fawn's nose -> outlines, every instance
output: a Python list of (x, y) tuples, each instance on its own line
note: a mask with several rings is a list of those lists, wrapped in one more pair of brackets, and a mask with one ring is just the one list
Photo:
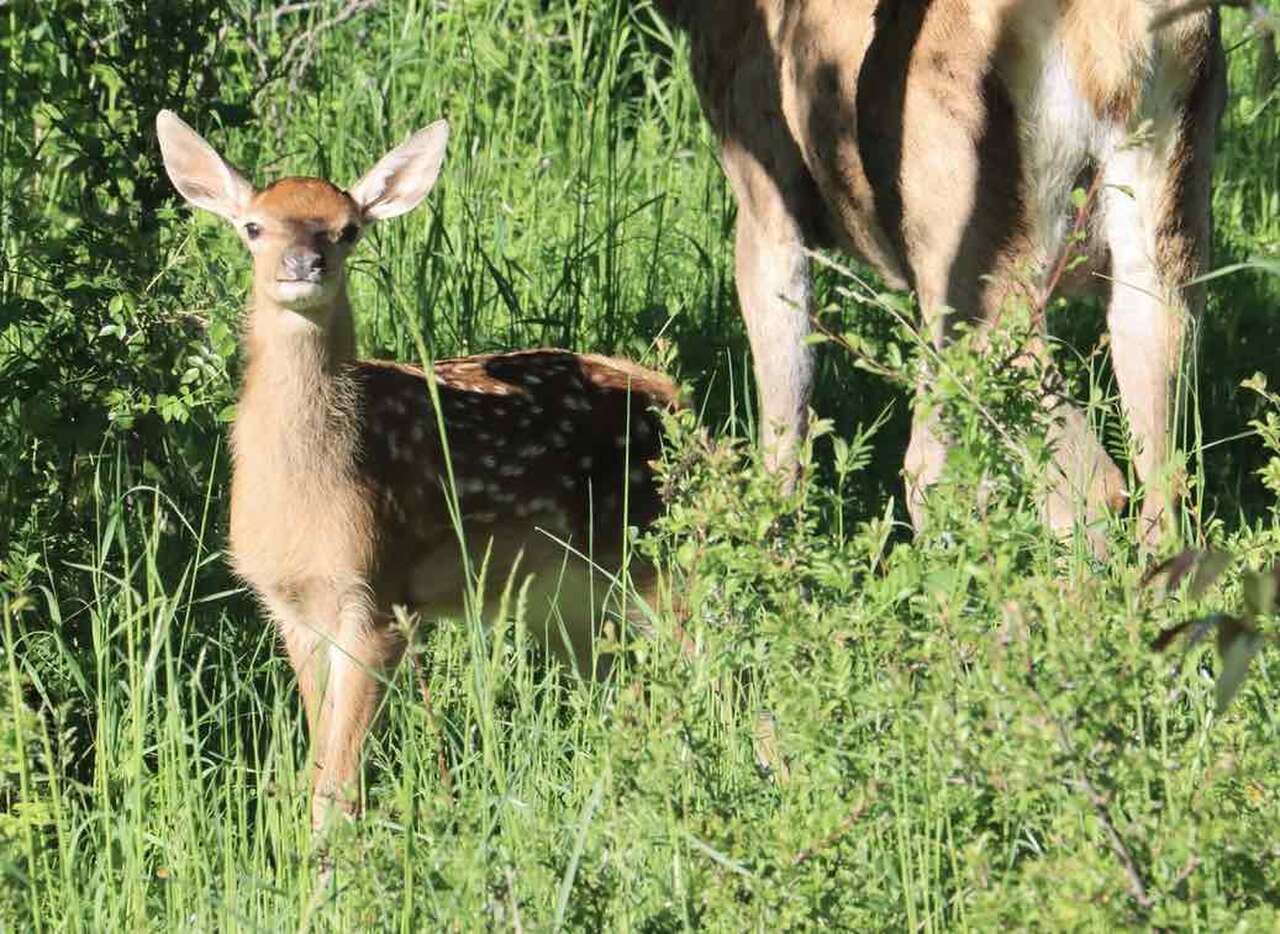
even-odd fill
[(287, 249), (281, 257), (280, 279), (286, 281), (319, 281), (325, 270), (325, 260), (323, 254), (313, 248), (305, 246), (295, 246)]

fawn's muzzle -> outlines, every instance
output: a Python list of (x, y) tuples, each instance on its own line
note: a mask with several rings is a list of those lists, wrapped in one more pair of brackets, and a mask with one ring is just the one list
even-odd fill
[(312, 248), (306, 247), (291, 247), (285, 251), (281, 258), (278, 279), (282, 281), (296, 281), (319, 282), (325, 270), (325, 260), (323, 254)]

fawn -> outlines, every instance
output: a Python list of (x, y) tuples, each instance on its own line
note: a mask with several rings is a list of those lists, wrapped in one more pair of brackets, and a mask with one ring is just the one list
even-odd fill
[[(437, 361), (433, 368), (436, 408), (423, 370), (406, 364), (358, 360), (343, 263), (369, 223), (406, 213), (424, 199), (438, 176), (449, 131), (444, 120), (430, 125), (390, 152), (347, 191), (319, 178), (287, 177), (257, 191), (174, 112), (161, 111), (156, 128), (167, 174), (186, 201), (230, 221), (253, 257), (254, 279), (244, 338), (246, 367), (233, 429), (230, 552), (235, 571), (251, 585), (278, 628), (302, 693), (313, 752), (312, 822), (319, 827), (332, 806), (357, 815), (360, 749), (406, 641), (392, 614), (397, 606), (427, 616), (462, 616), (467, 570), (487, 560), (487, 579), (501, 586), (508, 570), (531, 575), (530, 621), (553, 651), (593, 675), (593, 641), (599, 608), (624, 567), (626, 526), (644, 527), (658, 514), (661, 496), (649, 463), (660, 454), (660, 409), (677, 404), (677, 388), (667, 377), (626, 361), (554, 350), (538, 350)], [(640, 593), (652, 592), (653, 569), (633, 561), (627, 570)], [(468, 560), (459, 541), (448, 496), (455, 496)], [(567, 549), (589, 554), (596, 569)]]
[[(759, 386), (763, 441), (775, 465), (789, 469), (804, 424), (811, 382), (809, 247), (839, 247), (867, 258), (891, 286), (916, 291), (932, 346), (946, 342), (954, 320), (993, 323), (1010, 297), (1043, 310), (1068, 254), (1083, 253), (1110, 296), (1107, 320), (1116, 382), (1134, 439), (1133, 465), (1146, 486), (1139, 535), (1153, 544), (1174, 512), (1178, 469), (1170, 442), (1180, 358), (1189, 320), (1202, 304), (1202, 289), (1186, 286), (1207, 268), (1210, 233), (1210, 184), (1216, 127), (1225, 99), (1225, 67), (1215, 4), (1160, 0), (980, 0), (898, 3), (876, 0), (657, 0), (657, 7), (690, 36), (694, 77), (737, 201), (736, 278)], [(1083, 503), (1087, 523), (1126, 501), (1125, 479), (1089, 429), (1083, 413), (1056, 390), (1044, 399), (1059, 417), (1054, 433), (1056, 485), (1043, 510), (1053, 527), (1071, 529)], [(926, 490), (941, 474), (948, 442), (933, 412), (918, 406), (905, 459), (909, 508), (918, 527)], [(1078, 186), (1096, 193), (1082, 251), (1074, 241), (1070, 195)], [(1031, 347), (1052, 371), (1046, 347)]]

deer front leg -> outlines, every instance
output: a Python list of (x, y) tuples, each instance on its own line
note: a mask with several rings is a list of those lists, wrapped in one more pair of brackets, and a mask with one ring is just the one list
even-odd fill
[(293, 619), (287, 614), (277, 612), (278, 627), (291, 665), (294, 671), (306, 716), (309, 740), (314, 747), (321, 740), (318, 731), (319, 713), (324, 677), (328, 658), (326, 641), (323, 634), (302, 620)]
[(1179, 466), (1172, 460), (1176, 392), (1187, 327), (1194, 309), (1181, 284), (1199, 272), (1203, 243), (1207, 241), (1207, 203), (1200, 223), (1192, 216), (1193, 206), (1172, 204), (1168, 192), (1180, 188), (1165, 157), (1146, 144), (1115, 153), (1106, 171), (1105, 228), (1112, 259), (1112, 295), (1107, 317), (1114, 370), (1133, 439), (1135, 468), (1145, 487), (1141, 511), (1139, 539), (1152, 546), (1173, 523), (1180, 485)]
[(1162, 199), (1166, 178), (1146, 146), (1132, 148), (1114, 154), (1106, 170), (1105, 229), (1112, 260), (1112, 292), (1108, 316), (1112, 358), (1123, 407), (1128, 418), (1134, 446), (1133, 456), (1137, 474), (1145, 485), (1138, 538), (1153, 544), (1172, 515), (1175, 480), (1169, 473), (1172, 419), (1171, 403), (1188, 310), (1158, 258), (1158, 205)]
[(362, 745), (378, 711), (387, 681), (404, 651), (404, 640), (387, 619), (378, 617), (359, 599), (353, 599), (343, 607), (337, 634), (328, 646), (328, 677), (319, 715), (316, 773), (312, 801), (312, 820), (314, 829), (321, 829), (331, 812), (336, 809), (350, 817), (358, 816), (360, 806), (359, 786)]
[(810, 291), (809, 265), (800, 225), (791, 213), (779, 183), (746, 151), (725, 147), (725, 167), (738, 199), (735, 251), (736, 286), (751, 348), (759, 398), (760, 435), (766, 466), (786, 473), (795, 471), (798, 444), (804, 435), (813, 374), (813, 355), (805, 339), (809, 333)]

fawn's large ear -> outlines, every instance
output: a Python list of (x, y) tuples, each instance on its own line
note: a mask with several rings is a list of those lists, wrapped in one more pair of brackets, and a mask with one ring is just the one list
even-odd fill
[(248, 205), (254, 194), (253, 187), (196, 132), (172, 111), (162, 109), (156, 116), (156, 130), (166, 171), (174, 186), (189, 203), (234, 221)]
[(449, 130), (447, 122), (440, 120), (415, 133), (411, 138), (387, 154), (350, 189), (349, 194), (359, 207), (366, 221), (384, 220), (404, 214), (419, 204), (435, 184), (443, 161)]

